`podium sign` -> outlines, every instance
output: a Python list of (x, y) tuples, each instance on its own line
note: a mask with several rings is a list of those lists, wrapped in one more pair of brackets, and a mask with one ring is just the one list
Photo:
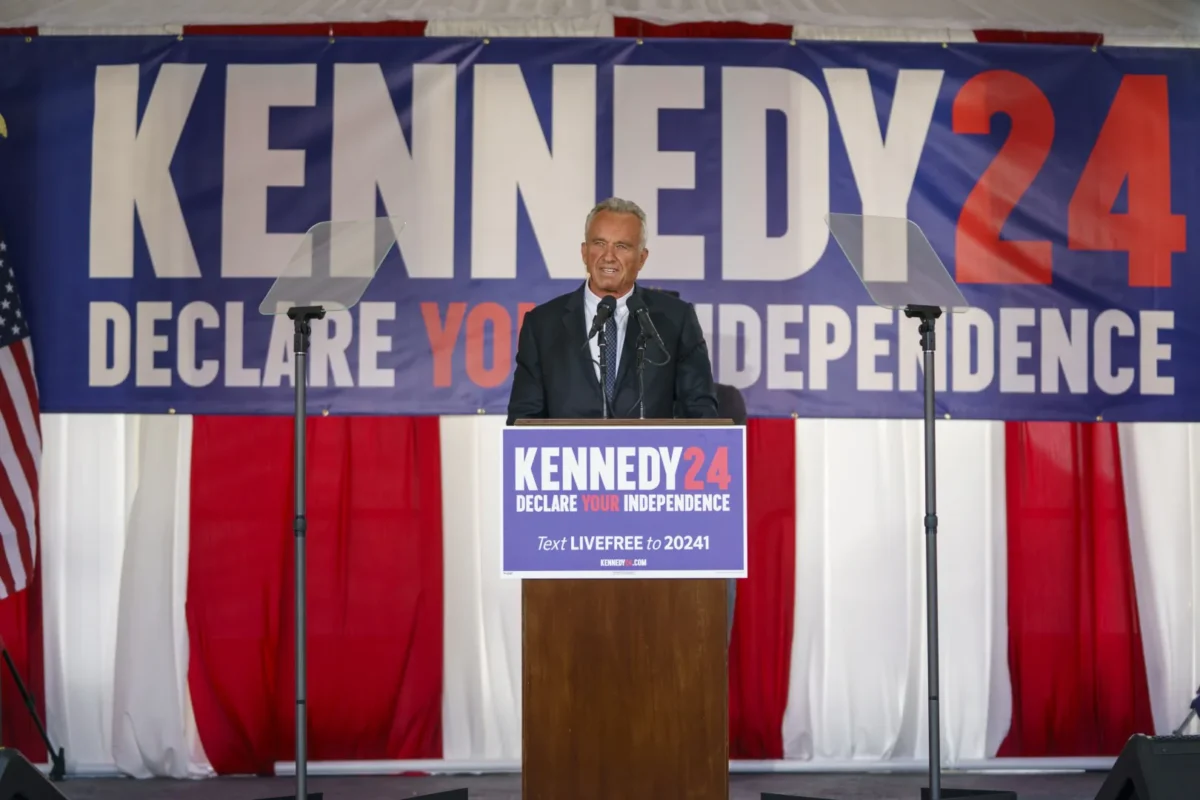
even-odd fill
[(746, 576), (745, 428), (741, 426), (684, 425), (580, 426), (517, 426), (502, 431), (502, 575), (511, 578), (733, 578)]

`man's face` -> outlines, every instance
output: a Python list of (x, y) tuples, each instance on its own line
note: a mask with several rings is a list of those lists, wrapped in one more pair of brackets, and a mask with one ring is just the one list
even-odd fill
[(632, 288), (648, 255), (648, 250), (640, 248), (641, 224), (637, 217), (633, 214), (602, 211), (593, 218), (581, 247), (582, 257), (588, 273), (591, 289), (598, 295), (611, 294), (621, 297)]

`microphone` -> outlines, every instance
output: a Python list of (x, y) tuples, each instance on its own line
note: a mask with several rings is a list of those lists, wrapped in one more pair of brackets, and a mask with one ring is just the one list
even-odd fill
[(597, 335), (604, 327), (607, 321), (613, 314), (616, 308), (616, 303), (615, 298), (610, 295), (606, 295), (600, 302), (590, 330), (587, 339), (589, 340)]
[(628, 299), (627, 306), (637, 317), (640, 327), (638, 338), (636, 367), (638, 380), (638, 399), (639, 419), (645, 419), (644, 384), (645, 357), (644, 353), (646, 342), (652, 338), (667, 358), (661, 362), (649, 362), (657, 366), (663, 366), (669, 363), (670, 356), (661, 337), (657, 331), (651, 319), (649, 311), (642, 297), (635, 293)]
[[(606, 348), (610, 346), (617, 346), (617, 342), (608, 342), (603, 336), (599, 341), (600, 359), (599, 363), (600, 375), (600, 389), (603, 418), (607, 419), (611, 417), (611, 412), (606, 391), (608, 370), (607, 365)], [(612, 317), (616, 308), (616, 300), (612, 295), (607, 295), (601, 299), (590, 330), (587, 340), (588, 341), (603, 330), (607, 321)], [(587, 347), (587, 342), (583, 345)]]
[(636, 314), (641, 328), (658, 346), (663, 354), (669, 359), (669, 352), (666, 348), (663, 340), (653, 324), (649, 311), (642, 298), (634, 294), (628, 301), (628, 308)]

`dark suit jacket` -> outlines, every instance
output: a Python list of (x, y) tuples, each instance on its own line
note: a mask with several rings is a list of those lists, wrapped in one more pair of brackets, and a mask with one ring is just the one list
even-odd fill
[[(576, 290), (548, 301), (526, 313), (520, 332), (507, 419), (509, 426), (518, 418), (594, 419), (603, 417), (599, 380), (586, 338), (591, 322), (584, 319), (584, 285)], [(671, 358), (663, 367), (652, 363), (666, 360), (655, 341), (650, 339), (645, 349), (644, 396), (645, 418), (717, 418), (717, 402), (708, 350), (693, 306), (671, 295), (635, 286), (634, 290), (643, 300)], [(615, 399), (610, 415), (615, 418), (638, 418), (638, 389), (636, 365), (637, 340), (641, 328), (636, 315), (630, 313), (620, 358)]]

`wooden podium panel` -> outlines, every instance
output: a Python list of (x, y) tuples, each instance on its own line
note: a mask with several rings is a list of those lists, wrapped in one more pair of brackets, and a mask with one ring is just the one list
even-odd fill
[(662, 800), (728, 800), (728, 725), (726, 584), (722, 579), (617, 579), (523, 580), (523, 653), (522, 800)]
[[(522, 799), (530, 800), (728, 800), (727, 585), (725, 579), (649, 578), (585, 579), (524, 579), (522, 589), (523, 642), (522, 659)], [(624, 420), (531, 420), (517, 422), (534, 425), (731, 425), (731, 420)]]

